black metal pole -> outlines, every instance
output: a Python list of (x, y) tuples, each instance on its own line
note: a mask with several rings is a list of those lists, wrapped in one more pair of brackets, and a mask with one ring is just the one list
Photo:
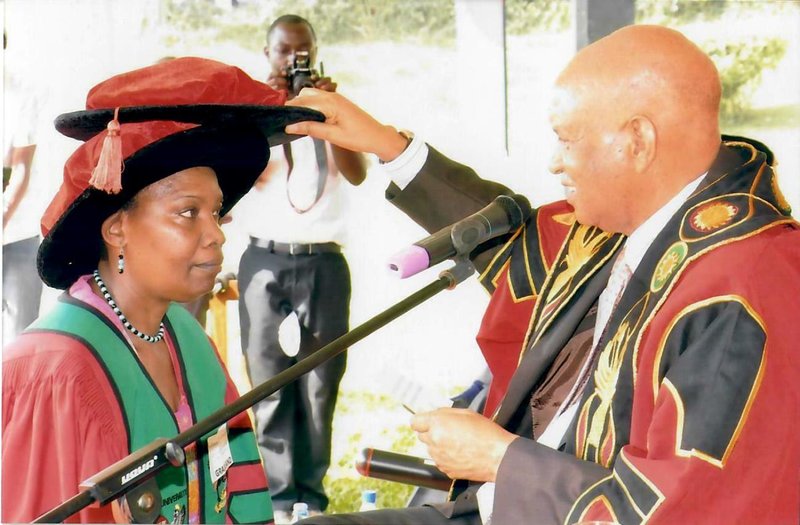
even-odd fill
[(94, 502), (95, 500), (90, 491), (84, 491), (74, 496), (49, 512), (39, 517), (34, 523), (61, 523), (68, 517), (73, 515)]
[[(169, 450), (176, 445), (182, 448), (192, 443), (324, 362), (343, 352), (349, 347), (445, 289), (452, 289), (475, 271), (468, 259), (462, 259), (452, 268), (441, 273), (438, 279), (325, 346), (313, 354), (254, 388), (232, 403), (221, 408), (170, 440), (160, 439), (138, 450), (91, 478), (91, 488), (80, 493), (36, 519), (33, 523), (59, 523), (96, 501), (104, 505), (154, 476), (170, 464), (169, 456), (174, 457), (174, 452)], [(119, 478), (134, 471), (143, 472), (120, 485)], [(157, 462), (149, 463), (154, 456), (158, 456)]]

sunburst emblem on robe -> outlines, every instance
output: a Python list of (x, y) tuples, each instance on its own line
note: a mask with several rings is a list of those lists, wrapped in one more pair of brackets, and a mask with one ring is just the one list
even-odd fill
[(731, 203), (723, 201), (716, 201), (708, 204), (700, 208), (693, 213), (689, 221), (692, 228), (701, 233), (707, 233), (722, 227), (730, 223), (738, 212), (739, 208)]
[(669, 280), (673, 274), (687, 256), (688, 250), (688, 245), (684, 242), (676, 242), (663, 254), (655, 269), (651, 282), (651, 291), (655, 293), (659, 292)]

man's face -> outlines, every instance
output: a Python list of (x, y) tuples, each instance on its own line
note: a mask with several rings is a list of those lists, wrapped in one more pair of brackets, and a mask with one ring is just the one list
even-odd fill
[(577, 220), (582, 224), (596, 226), (607, 231), (629, 233), (630, 217), (629, 209), (635, 205), (637, 177), (633, 171), (625, 136), (622, 129), (624, 122), (619, 122), (599, 99), (579, 93), (567, 87), (557, 87), (549, 109), (550, 121), (558, 140), (552, 156), (549, 168), (552, 173), (559, 176), (567, 201), (574, 208)]
[(316, 58), (316, 45), (310, 29), (306, 24), (299, 23), (297, 24), (280, 24), (274, 28), (265, 52), (269, 60), (272, 75), (277, 75), (291, 65), (297, 52), (302, 51), (309, 52), (309, 66), (314, 65)]

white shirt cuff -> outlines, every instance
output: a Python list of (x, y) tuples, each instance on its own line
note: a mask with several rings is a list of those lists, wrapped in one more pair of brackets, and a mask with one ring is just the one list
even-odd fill
[(489, 522), (493, 511), (495, 488), (495, 483), (491, 482), (486, 482), (478, 488), (476, 495), (477, 498), (481, 523), (485, 525)]
[(396, 185), (402, 190), (413, 180), (422, 168), (427, 159), (428, 153), (428, 147), (423, 140), (415, 136), (405, 150), (395, 159), (391, 161), (380, 165), (383, 170)]

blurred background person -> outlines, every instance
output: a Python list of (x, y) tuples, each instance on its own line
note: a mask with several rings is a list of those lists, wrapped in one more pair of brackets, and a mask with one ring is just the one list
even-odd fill
[[(240, 293), (239, 308), (242, 344), (251, 381), (255, 385), (265, 381), (348, 331), (351, 288), (349, 269), (343, 253), (345, 204), (341, 186), (345, 183), (357, 185), (365, 179), (366, 167), (363, 155), (306, 137), (272, 149), (268, 166), (235, 215), (250, 238), (238, 270)], [(346, 367), (346, 354), (339, 355), (261, 402), (255, 409), (259, 445), (266, 464), (278, 521), (289, 521), (294, 502), (305, 501), (312, 513), (324, 510), (329, 503), (322, 482), (330, 463), (332, 423), (338, 388)], [(269, 26), (264, 52), (270, 67), (267, 84), (292, 98), (305, 85), (332, 92), (338, 85), (316, 68), (317, 47), (315, 31), (307, 20), (295, 15), (283, 15)]]
[[(8, 61), (4, 81), (4, 102), (3, 216), (3, 343), (10, 341), (38, 316), (43, 285), (36, 271), (36, 253), (40, 240), (39, 236), (38, 219), (41, 213), (41, 187), (36, 189), (36, 176), (39, 166), (34, 160), (37, 148), (37, 124), (39, 117), (38, 100), (32, 87), (16, 74), (13, 61)], [(4, 51), (9, 41), (4, 31)]]

